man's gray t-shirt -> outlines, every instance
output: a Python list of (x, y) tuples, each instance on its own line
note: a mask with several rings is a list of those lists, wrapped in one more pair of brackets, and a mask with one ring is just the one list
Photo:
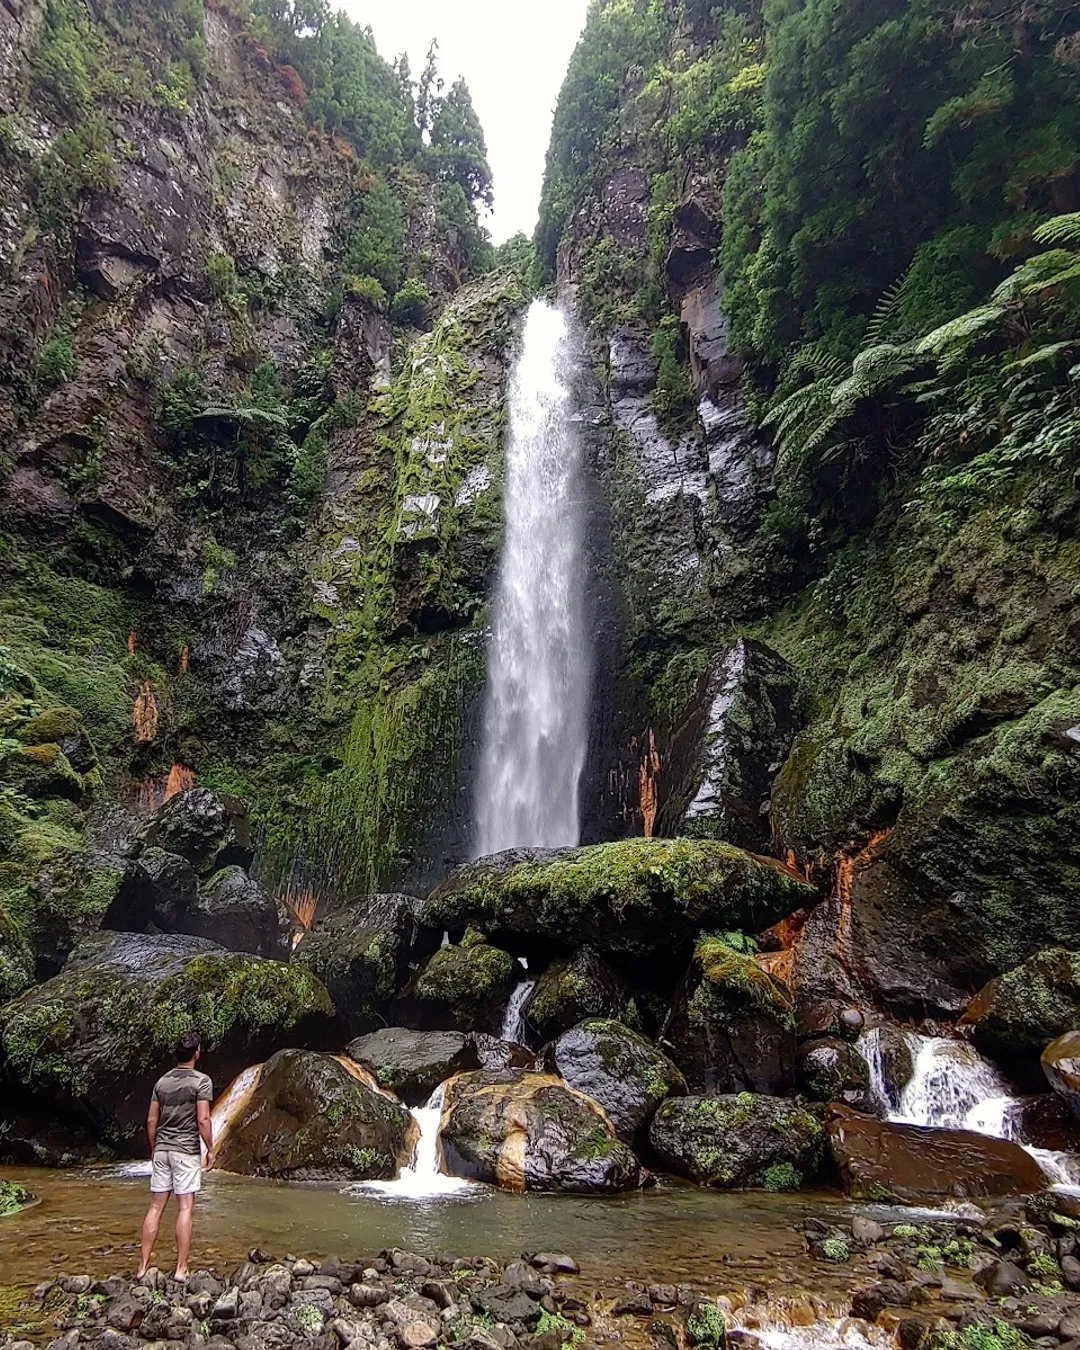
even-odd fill
[(157, 1081), (152, 1095), (159, 1104), (160, 1115), (154, 1152), (175, 1152), (199, 1157), (200, 1153), (200, 1141), (197, 1118), (197, 1101), (212, 1102), (213, 1091), (211, 1079), (205, 1074), (192, 1068), (176, 1067), (165, 1074)]

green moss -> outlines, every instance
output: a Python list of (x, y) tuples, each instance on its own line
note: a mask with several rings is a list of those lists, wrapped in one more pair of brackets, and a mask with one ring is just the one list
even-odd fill
[(717, 1304), (706, 1301), (698, 1304), (687, 1318), (686, 1326), (691, 1342), (695, 1345), (714, 1347), (718, 1350), (727, 1344), (727, 1326), (723, 1311)]
[(20, 1184), (0, 1178), (0, 1217), (8, 1216), (17, 1212), (31, 1202), (34, 1198), (30, 1192)]
[(30, 719), (18, 728), (18, 738), (26, 745), (38, 745), (48, 743), (57, 743), (66, 737), (76, 734), (83, 729), (83, 717), (76, 709), (64, 707), (50, 708)]
[(782, 1162), (773, 1164), (763, 1170), (755, 1180), (755, 1184), (759, 1185), (767, 1191), (779, 1191), (796, 1190), (802, 1185), (803, 1175), (800, 1170), (790, 1163)]
[(938, 1330), (930, 1333), (925, 1342), (926, 1350), (1031, 1350), (1033, 1341), (1017, 1328), (998, 1318), (988, 1322), (973, 1322), (961, 1329)]
[(827, 1238), (821, 1245), (821, 1254), (829, 1261), (840, 1263), (847, 1263), (851, 1258), (851, 1248), (847, 1242), (839, 1238)]
[(422, 1000), (439, 1004), (452, 1011), (456, 1019), (465, 1025), (472, 1025), (479, 1009), (507, 993), (513, 982), (516, 964), (510, 953), (482, 943), (466, 947), (447, 946), (435, 953), (424, 968), (414, 985), (415, 996)]

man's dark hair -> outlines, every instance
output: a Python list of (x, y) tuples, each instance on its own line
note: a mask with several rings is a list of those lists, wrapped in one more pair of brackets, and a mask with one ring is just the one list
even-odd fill
[(191, 1030), (179, 1037), (175, 1045), (175, 1055), (178, 1062), (184, 1062), (191, 1060), (200, 1047), (200, 1036), (197, 1031)]

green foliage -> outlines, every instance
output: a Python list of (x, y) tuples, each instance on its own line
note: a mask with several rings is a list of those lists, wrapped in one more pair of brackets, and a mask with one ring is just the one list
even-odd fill
[(31, 1193), (18, 1183), (0, 1178), (0, 1217), (8, 1216), (17, 1212), (33, 1200)]
[(925, 1343), (928, 1350), (1030, 1350), (1034, 1342), (1017, 1328), (998, 1317), (989, 1322), (973, 1321), (961, 1329), (942, 1330), (931, 1332)]
[(401, 283), (404, 270), (405, 233), (401, 205), (383, 177), (376, 177), (353, 199), (352, 214), (356, 223), (348, 241), (342, 261), (342, 273), (347, 278), (371, 278), (377, 281), (383, 292), (382, 307), (386, 306), (386, 295), (395, 293)]
[(577, 1345), (585, 1340), (585, 1332), (560, 1314), (550, 1312), (543, 1308), (535, 1329), (535, 1335), (541, 1336), (551, 1333), (555, 1333), (559, 1343)]
[(799, 1189), (803, 1181), (803, 1176), (799, 1169), (789, 1162), (773, 1163), (763, 1171), (760, 1177), (760, 1185), (767, 1191), (773, 1192), (795, 1190)]
[(727, 1323), (723, 1312), (717, 1304), (707, 1301), (697, 1303), (687, 1319), (686, 1328), (692, 1344), (709, 1347), (719, 1350), (727, 1343)]
[(76, 121), (89, 111), (101, 56), (101, 44), (82, 0), (48, 0), (40, 41), (31, 62), (35, 91), (60, 119)]
[(821, 1253), (825, 1259), (838, 1263), (847, 1263), (851, 1258), (851, 1247), (844, 1239), (834, 1237), (825, 1239), (821, 1246)]
[(421, 327), (426, 320), (430, 296), (426, 286), (417, 278), (408, 278), (394, 296), (390, 309), (391, 316), (395, 323), (416, 328)]
[(740, 933), (727, 933), (722, 935), (706, 935), (698, 939), (695, 948), (695, 956), (706, 980), (715, 985), (730, 987), (745, 995), (749, 1002), (780, 1016), (786, 1023), (793, 1020), (793, 1001), (789, 990), (755, 960), (753, 955), (754, 945)]
[(457, 184), (471, 203), (482, 203), (490, 209), (493, 204), (493, 186), (482, 127), (473, 107), (468, 87), (462, 78), (452, 84), (448, 93), (437, 101), (430, 129), (431, 156), (436, 176), (440, 180)]
[(40, 387), (50, 388), (70, 380), (75, 372), (77, 364), (70, 335), (63, 333), (57, 333), (47, 341), (43, 347), (38, 361), (37, 378)]

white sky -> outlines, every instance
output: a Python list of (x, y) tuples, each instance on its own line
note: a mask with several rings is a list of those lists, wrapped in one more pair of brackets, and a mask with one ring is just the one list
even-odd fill
[(552, 114), (571, 53), (584, 24), (587, 0), (542, 0), (539, 4), (515, 0), (340, 0), (352, 19), (372, 28), (380, 54), (389, 61), (405, 50), (415, 80), (421, 72), (430, 38), (439, 40), (440, 72), (447, 86), (460, 75), (465, 77), (485, 133), (494, 180), (495, 209), (487, 224), (496, 245), (519, 230), (531, 235), (535, 224)]

